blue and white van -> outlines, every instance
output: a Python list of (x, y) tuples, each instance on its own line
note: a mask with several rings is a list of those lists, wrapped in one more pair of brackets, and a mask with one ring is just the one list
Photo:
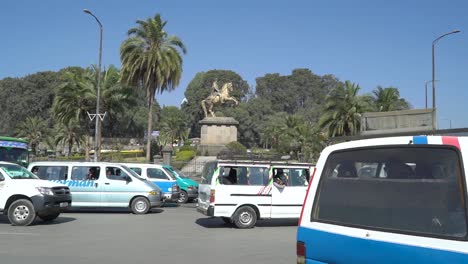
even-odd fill
[(28, 169), (40, 178), (43, 179), (66, 185), (69, 187), (73, 197), (73, 207), (129, 207), (134, 214), (145, 214), (152, 208), (160, 206), (162, 198), (160, 188), (154, 184), (143, 179), (136, 174), (129, 168), (119, 164), (100, 162), (48, 162), (34, 162), (28, 165)]
[(136, 173), (141, 177), (158, 185), (162, 191), (162, 195), (164, 202), (177, 202), (179, 198), (180, 192), (180, 188), (176, 180), (171, 173), (165, 170), (162, 165), (156, 164), (134, 163), (121, 163), (128, 167)]
[(467, 192), (466, 172), (468, 167), (462, 160), (468, 155), (468, 137), (424, 136), (408, 136), (402, 137), (368, 139), (337, 144), (324, 149), (319, 159), (303, 206), (297, 234), (297, 263), (312, 263), (316, 264), (331, 263), (427, 263), (468, 263)]

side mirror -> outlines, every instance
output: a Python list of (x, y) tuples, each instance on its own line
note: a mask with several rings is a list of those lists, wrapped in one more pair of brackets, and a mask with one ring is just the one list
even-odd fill
[(0, 175), (0, 182), (5, 181), (5, 179), (3, 175)]
[(127, 183), (131, 182), (132, 180), (130, 176), (126, 176), (125, 179)]

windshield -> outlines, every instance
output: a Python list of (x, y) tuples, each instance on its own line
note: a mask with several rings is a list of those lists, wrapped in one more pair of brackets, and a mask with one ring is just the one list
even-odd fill
[(146, 181), (147, 180), (143, 178), (134, 171), (128, 167), (124, 165), (121, 165), (129, 174), (138, 179), (142, 181)]
[(186, 176), (179, 170), (174, 168), (164, 167), (166, 170), (167, 171), (171, 173), (171, 175), (172, 175), (177, 178), (178, 177), (184, 179), (188, 179), (190, 178)]
[(12, 179), (39, 179), (37, 176), (25, 169), (25, 168), (15, 164), (0, 164), (0, 169), (7, 175)]
[(166, 172), (171, 180), (173, 180), (177, 179), (177, 174), (171, 170), (167, 168), (163, 167), (163, 170), (166, 171)]
[(0, 161), (3, 161), (10, 162), (26, 166), (28, 162), (28, 151), (27, 149), (8, 147), (0, 147)]

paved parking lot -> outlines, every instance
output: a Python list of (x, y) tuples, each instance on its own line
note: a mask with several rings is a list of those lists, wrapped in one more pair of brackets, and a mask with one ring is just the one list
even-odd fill
[(5, 216), (0, 216), (0, 263), (5, 264), (45, 263), (49, 264), (66, 263), (178, 263), (295, 263), (295, 240), (297, 220), (260, 221), (255, 229), (241, 230), (230, 227), (218, 219), (209, 219), (196, 212), (193, 203), (179, 207), (165, 207), (158, 209), (147, 215), (133, 215), (124, 211), (101, 212), (91, 211), (67, 213), (63, 214), (54, 222), (46, 224), (38, 220), (32, 227), (12, 227)]

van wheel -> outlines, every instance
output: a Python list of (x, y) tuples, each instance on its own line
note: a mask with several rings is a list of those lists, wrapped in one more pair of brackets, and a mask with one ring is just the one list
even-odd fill
[(188, 195), (186, 191), (182, 190), (181, 190), (179, 194), (179, 197), (177, 201), (179, 203), (187, 203), (188, 201)]
[(21, 226), (25, 226), (29, 225), (34, 221), (36, 217), (36, 213), (33, 204), (28, 200), (24, 199), (20, 199), (13, 202), (12, 203), (9, 207), (8, 212), (8, 218), (12, 225)]
[(48, 214), (44, 215), (38, 214), (38, 217), (42, 220), (46, 222), (48, 222), (56, 219), (61, 214), (59, 213), (50, 213), (52, 214)]
[(238, 208), (233, 217), (233, 221), (236, 226), (237, 227), (243, 229), (252, 228), (255, 224), (257, 220), (257, 215), (255, 211), (252, 207), (248, 206), (244, 206), (242, 207)]
[(150, 209), (150, 203), (147, 198), (142, 197), (138, 197), (134, 199), (131, 204), (131, 209), (134, 214), (146, 214)]

